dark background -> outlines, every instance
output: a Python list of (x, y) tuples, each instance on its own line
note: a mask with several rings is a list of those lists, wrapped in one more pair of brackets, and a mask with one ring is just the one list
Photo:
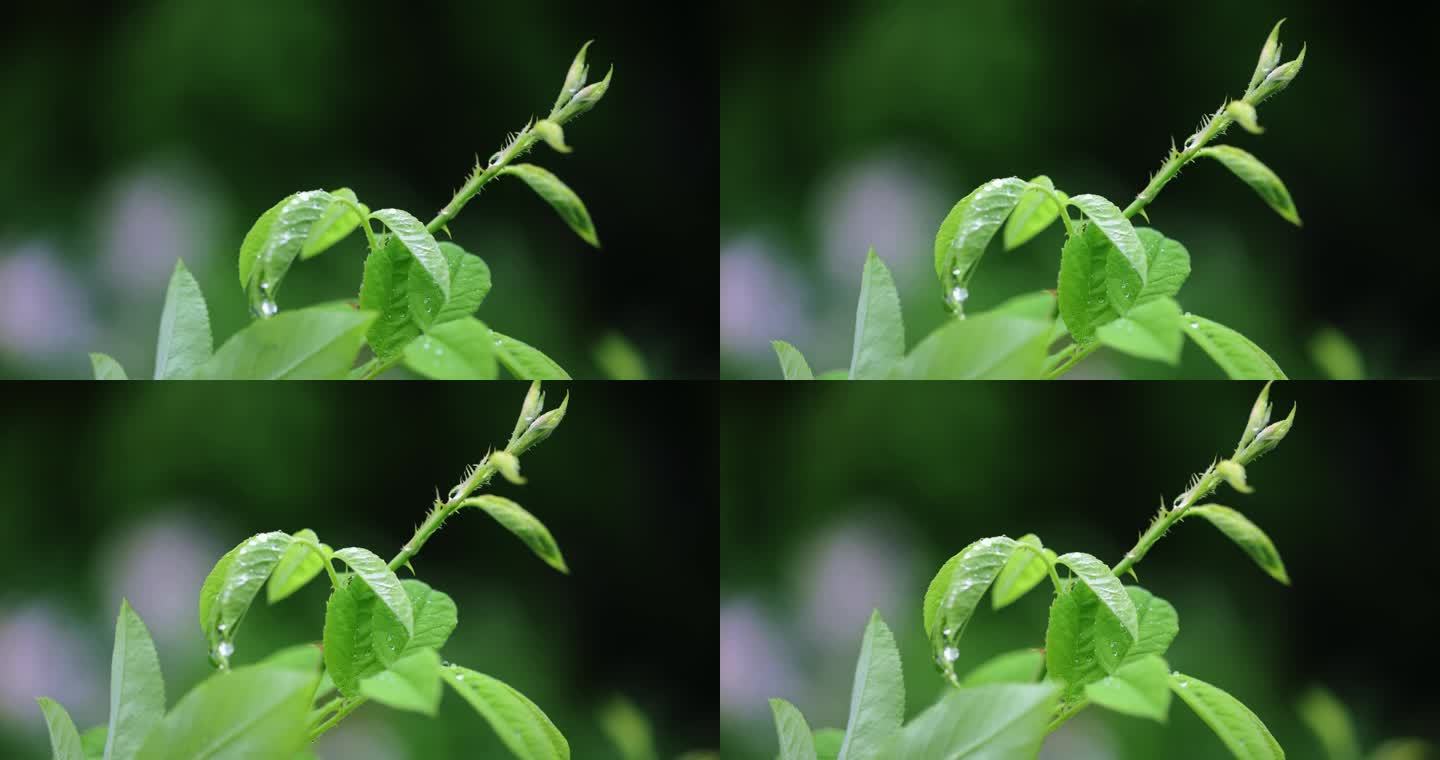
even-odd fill
[[(350, 186), (373, 208), (400, 207), (427, 221), (450, 197), (478, 158), (484, 160), (532, 115), (547, 115), (577, 49), (589, 38), (592, 82), (615, 64), (611, 89), (595, 109), (566, 126), (569, 156), (541, 146), (525, 159), (551, 169), (579, 194), (594, 218), (603, 248), (590, 249), (523, 183), (496, 182), (449, 226), (457, 242), (489, 263), (496, 286), (478, 315), (497, 328), (540, 347), (578, 378), (598, 374), (591, 353), (603, 335), (616, 331), (637, 345), (655, 377), (713, 377), (716, 359), (700, 328), (713, 323), (712, 265), (689, 250), (696, 232), (713, 225), (715, 107), (706, 38), (681, 33), (695, 22), (659, 15), (643, 3), (514, 3), (240, 0), (151, 0), (97, 5), (29, 4), (8, 9), (0, 42), (0, 297), (0, 376), (89, 376), (87, 350), (111, 351), (135, 376), (150, 365), (165, 285), (176, 258), (184, 257), (209, 300), (218, 344), (250, 319), (234, 268), (241, 239), (258, 215), (294, 190)], [(323, 256), (298, 265), (287, 279), (281, 308), (356, 296), (365, 247), (359, 234)]]
[[(1434, 96), (1423, 84), (1433, 43), (1429, 28), (1396, 3), (1332, 4), (1237, 0), (1194, 3), (839, 0), (817, 14), (808, 6), (743, 0), (726, 5), (720, 87), (722, 370), (728, 376), (779, 377), (769, 339), (795, 341), (819, 372), (848, 361), (861, 266), (870, 244), (896, 270), (911, 346), (944, 317), (930, 260), (935, 228), (954, 202), (991, 177), (1048, 175), (1067, 192), (1098, 192), (1125, 206), (1159, 165), (1172, 137), (1181, 142), (1224, 98), (1242, 95), (1268, 31), (1282, 16), (1285, 61), (1309, 44), (1304, 70), (1290, 88), (1259, 107), (1263, 136), (1232, 129), (1223, 139), (1254, 153), (1286, 181), (1306, 226), (1296, 230), (1220, 166), (1201, 161), (1168, 186), (1148, 211), (1154, 226), (1188, 246), (1195, 270), (1179, 297), (1184, 306), (1251, 335), (1293, 378), (1317, 375), (1306, 344), (1323, 327), (1336, 327), (1359, 345), (1372, 376), (1432, 375), (1440, 365), (1428, 320), (1438, 265), (1422, 229), (1429, 212), (1428, 174), (1434, 164), (1425, 120)], [(1062, 235), (1058, 226), (1009, 255), (995, 242), (970, 291), (975, 308), (987, 308), (1016, 293), (1054, 287)], [(1178, 370), (1101, 353), (1084, 365), (1093, 375), (1137, 377), (1219, 377), (1219, 371), (1192, 345)]]
[[(200, 582), (221, 553), (257, 531), (313, 529), (332, 547), (363, 546), (389, 558), (412, 533), (438, 492), (444, 494), (490, 446), (505, 446), (527, 386), (504, 383), (406, 390), (214, 385), (195, 387), (84, 386), (57, 393), (34, 385), (9, 389), (0, 414), (0, 574), (9, 579), (0, 600), (0, 757), (40, 757), (44, 728), (34, 697), (49, 695), (65, 702), (82, 728), (105, 720), (111, 640), (121, 595), (129, 598), (155, 634), (172, 704), (210, 670), (194, 610)], [(534, 699), (566, 734), (576, 757), (619, 758), (601, 737), (597, 712), (618, 694), (635, 702), (654, 724), (661, 758), (717, 746), (713, 662), (698, 643), (710, 642), (716, 554), (712, 391), (699, 384), (575, 383), (567, 417), (553, 437), (523, 456), (524, 486), (497, 479), (488, 490), (517, 500), (550, 527), (572, 571), (568, 576), (553, 571), (510, 534), (478, 510), (456, 514), (414, 561), (419, 577), (456, 598), (461, 623), (442, 654), (448, 659), (502, 679)], [(448, 693), (438, 721), (370, 706), (355, 713), (320, 747), (322, 758), (501, 757), (505, 751), (468, 704)], [(237, 641), (237, 662), (253, 662), (277, 647), (320, 638), (327, 586), (322, 578), (273, 608), (258, 599)], [(547, 407), (559, 405), (567, 386), (547, 384)]]
[[(1173, 499), (1214, 457), (1231, 455), (1260, 384), (1168, 383), (1040, 386), (1017, 384), (728, 384), (721, 400), (721, 689), (723, 753), (728, 760), (772, 758), (776, 740), (765, 698), (779, 696), (797, 703), (814, 727), (843, 727), (859, 643), (871, 608), (878, 608), (896, 634), (905, 665), (908, 717), (932, 703), (941, 690), (919, 619), (924, 588), (944, 561), (976, 538), (1036, 532), (1056, 552), (1086, 551), (1112, 564), (1133, 544), (1162, 499)], [(1276, 450), (1250, 466), (1250, 496), (1223, 487), (1207, 501), (1241, 509), (1273, 538), (1293, 581), (1289, 588), (1272, 580), (1203, 520), (1173, 528), (1137, 568), (1141, 585), (1174, 603), (1181, 632), (1167, 657), (1172, 667), (1220, 686), (1254, 708), (1293, 758), (1324, 756), (1295, 711), (1295, 702), (1312, 685), (1326, 686), (1354, 711), (1364, 748), (1401, 734), (1436, 737), (1436, 660), (1428, 655), (1434, 592), (1433, 538), (1440, 527), (1433, 496), (1440, 484), (1440, 398), (1424, 384), (1282, 383), (1271, 388), (1277, 416), (1299, 403), (1293, 430)], [(1049, 740), (1045, 757), (1213, 759), (1225, 753), (1219, 740), (1177, 699), (1167, 726), (1089, 709)], [(1049, 596), (1047, 584), (998, 614), (984, 603), (961, 645), (964, 669), (1005, 650), (1042, 645)]]

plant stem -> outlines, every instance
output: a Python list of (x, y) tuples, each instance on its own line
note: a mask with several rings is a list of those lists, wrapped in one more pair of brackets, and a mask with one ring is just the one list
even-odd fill
[(1063, 591), (1062, 584), (1054, 566), (1042, 550), (1028, 544), (1021, 542), (1017, 544), (1021, 548), (1027, 549), (1040, 558), (1045, 565), (1057, 593)]
[(1069, 704), (1057, 715), (1047, 727), (1046, 732), (1048, 734), (1053, 732), (1088, 705), (1088, 700), (1080, 700), (1080, 701)]
[(486, 485), (497, 471), (487, 455), (476, 467), (469, 477), (452, 491), (448, 500), (442, 504), (438, 504), (416, 530), (412, 537), (389, 563), (389, 568), (394, 571), (402, 567), (414, 557), (428, 540), (443, 524), (448, 517), (461, 507), (466, 498), (472, 493)]
[(1141, 211), (1153, 201), (1163, 187), (1177, 175), (1182, 168), (1196, 157), (1198, 153), (1210, 140), (1224, 132), (1232, 121), (1223, 104), (1203, 128), (1186, 140), (1183, 150), (1177, 152), (1172, 148), (1172, 152), (1160, 169), (1151, 179), (1149, 183), (1124, 210), (1123, 215), (1128, 219)]
[(1161, 512), (1133, 547), (1112, 570), (1117, 577), (1129, 570), (1142, 559), (1152, 546), (1167, 532), (1170, 527), (1184, 517), (1188, 509), (1198, 501), (1214, 492), (1220, 483), (1221, 479), (1213, 465), (1200, 475), (1193, 486), (1183, 494), (1174, 508), (1168, 510), (1163, 508)]
[(512, 143), (500, 151), (500, 158), (493, 162), (482, 171), (473, 174), (432, 221), (427, 224), (427, 230), (433, 235), (456, 217), (466, 203), (505, 168), (512, 160), (525, 154), (540, 137), (528, 125), (516, 137)]
[(343, 701), (338, 711), (323, 723), (311, 731), (310, 739), (312, 743), (359, 707), (368, 701), (366, 697), (357, 697)]
[(1072, 352), (1066, 360), (1056, 368), (1045, 373), (1044, 379), (1051, 380), (1056, 379), (1064, 375), (1082, 360), (1099, 348), (1099, 342), (1092, 342), (1080, 346)]

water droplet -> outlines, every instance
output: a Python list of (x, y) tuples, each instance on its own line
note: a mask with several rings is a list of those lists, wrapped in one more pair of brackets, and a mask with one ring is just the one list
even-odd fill
[(497, 151), (489, 158), (488, 165), (493, 167), (500, 161), (503, 155), (504, 151)]
[(220, 623), (218, 626), (218, 630), (222, 632), (223, 632), (228, 629), (228, 624), (224, 623)]
[(1189, 684), (1188, 680), (1181, 680), (1178, 684), (1180, 688), (1188, 688)]
[(957, 318), (964, 319), (964, 303), (968, 300), (969, 294), (967, 289), (957, 285), (952, 288), (946, 295), (946, 305)]
[(1198, 329), (1200, 325), (1196, 322), (1192, 321), (1189, 325), (1191, 329)]
[(217, 650), (218, 655), (223, 659), (228, 659), (234, 652), (234, 646), (232, 642), (224, 641), (218, 645)]
[(942, 650), (942, 658), (948, 663), (952, 663), (958, 658), (959, 654), (958, 649), (952, 646), (946, 647)]

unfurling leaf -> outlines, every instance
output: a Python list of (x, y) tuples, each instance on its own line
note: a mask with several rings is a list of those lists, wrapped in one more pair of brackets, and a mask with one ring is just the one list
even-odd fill
[(1062, 203), (1069, 199), (1063, 192), (1056, 191), (1050, 178), (1044, 175), (1040, 175), (1029, 181), (1030, 187), (1024, 192), (1006, 222), (1003, 234), (1003, 242), (1006, 250), (1012, 250), (1021, 246), (1042, 232), (1056, 221), (1062, 210), (1052, 197), (1051, 192), (1059, 196)]
[(931, 581), (924, 598), (923, 615), (925, 631), (931, 643), (932, 654), (945, 677), (953, 683), (959, 681), (954, 672), (954, 664), (959, 656), (958, 644), (979, 603), (1011, 557), (1018, 549), (1018, 542), (1004, 536), (981, 539), (971, 544), (946, 562)]
[(587, 210), (577, 195), (555, 175), (540, 167), (529, 164), (516, 164), (504, 168), (501, 173), (518, 177), (553, 208), (574, 232), (593, 247), (600, 246), (595, 228)]
[(1288, 190), (1278, 176), (1250, 153), (1232, 146), (1221, 145), (1201, 149), (1198, 155), (1209, 157), (1218, 161), (1249, 186), (1274, 210), (1283, 218), (1297, 226), (1302, 223)]
[(490, 493), (465, 500), (460, 506), (479, 508), (487, 513), (529, 547), (535, 555), (560, 572), (569, 572), (556, 542), (546, 527), (536, 518), (513, 501)]
[(1217, 505), (1205, 505), (1191, 508), (1186, 514), (1204, 518), (1244, 550), (1261, 569), (1280, 582), (1289, 585), (1290, 581), (1282, 560), (1272, 541), (1261, 529), (1242, 514), (1228, 507)]
[(348, 565), (354, 573), (350, 582), (352, 585), (357, 580), (365, 584), (407, 633), (413, 635), (413, 612), (409, 598), (399, 580), (382, 559), (366, 548), (350, 547), (334, 552), (333, 557)]
[(1109, 610), (1121, 624), (1132, 639), (1139, 638), (1138, 618), (1133, 602), (1121, 583), (1106, 564), (1088, 553), (1073, 552), (1058, 556), (1057, 562), (1070, 568), (1075, 574), (1096, 596), (1104, 607)]
[(1044, 548), (1040, 538), (1034, 534), (1027, 534), (1018, 540), (1019, 544), (1032, 547), (1040, 553), (1021, 547), (1009, 559), (994, 582), (992, 592), (992, 606), (998, 610), (1016, 601), (1045, 579), (1049, 571), (1046, 563), (1053, 564), (1056, 558), (1055, 553)]
[(1090, 220), (1090, 225), (1098, 229), (1121, 254), (1138, 276), (1142, 284), (1148, 280), (1148, 258), (1143, 245), (1134, 228), (1118, 207), (1103, 197), (1091, 194), (1076, 195), (1069, 199), (1070, 204), (1081, 210)]
[(948, 299), (953, 288), (966, 288), (988, 244), (1029, 187), (1028, 183), (1015, 177), (992, 180), (982, 185), (956, 204), (941, 223), (934, 242), (934, 261), (936, 272)]
[(424, 270), (445, 299), (450, 298), (451, 288), (449, 264), (439, 245), (423, 223), (407, 212), (393, 208), (373, 211), (370, 217), (384, 224)]

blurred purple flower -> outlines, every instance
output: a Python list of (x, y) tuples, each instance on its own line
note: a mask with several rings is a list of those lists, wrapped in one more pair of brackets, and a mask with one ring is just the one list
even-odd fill
[(900, 622), (898, 601), (907, 597), (908, 579), (904, 558), (909, 555), (909, 546), (891, 526), (867, 520), (843, 523), (832, 527), (819, 536), (810, 548), (801, 554), (798, 570), (803, 619), (807, 636), (829, 652), (850, 652), (856, 646), (873, 610), (879, 609), (894, 630)]
[(118, 609), (121, 597), (127, 598), (144, 620), (155, 638), (163, 642), (181, 641), (193, 635), (195, 599), (204, 580), (216, 560), (224, 551), (213, 532), (192, 520), (172, 514), (151, 517), (120, 535), (106, 550), (106, 559), (100, 565), (101, 583), (111, 603), (107, 609)]
[(39, 696), (47, 696), (62, 703), (82, 728), (99, 718), (102, 710), (102, 684), (95, 676), (102, 671), (91, 652), (93, 643), (84, 638), (81, 628), (44, 604), (34, 604), (9, 611), (0, 611), (0, 687), (0, 719), (32, 726), (36, 732), (44, 732), (44, 722), (34, 700)]
[(137, 299), (149, 300), (152, 294), (164, 290), (177, 258), (184, 258), (192, 272), (203, 271), (214, 218), (213, 193), (185, 167), (150, 166), (141, 168), (120, 177), (108, 192), (98, 222), (101, 250), (100, 274), (118, 293), (135, 295)]
[(803, 285), (795, 276), (777, 264), (778, 253), (770, 246), (756, 237), (742, 237), (720, 247), (720, 342), (722, 351), (755, 355), (770, 354), (770, 340), (784, 339), (794, 343), (804, 343), (809, 336), (810, 326), (801, 304), (807, 294)]
[(804, 686), (783, 649), (783, 638), (776, 633), (772, 622), (754, 600), (737, 600), (722, 603), (720, 609), (720, 703), (722, 718), (755, 720), (768, 715), (768, 699), (774, 697), (801, 698), (796, 692)]
[(0, 349), (36, 358), (67, 354), (90, 342), (95, 331), (89, 297), (73, 276), (60, 265), (56, 251), (49, 242), (37, 241), (24, 244), (8, 253), (0, 249)]
[(820, 233), (826, 269), (833, 281), (852, 287), (858, 282), (867, 251), (872, 245), (902, 281), (915, 273), (929, 260), (935, 231), (943, 217), (945, 209), (933, 171), (909, 157), (885, 152), (844, 165), (819, 188), (816, 195), (815, 227)]

